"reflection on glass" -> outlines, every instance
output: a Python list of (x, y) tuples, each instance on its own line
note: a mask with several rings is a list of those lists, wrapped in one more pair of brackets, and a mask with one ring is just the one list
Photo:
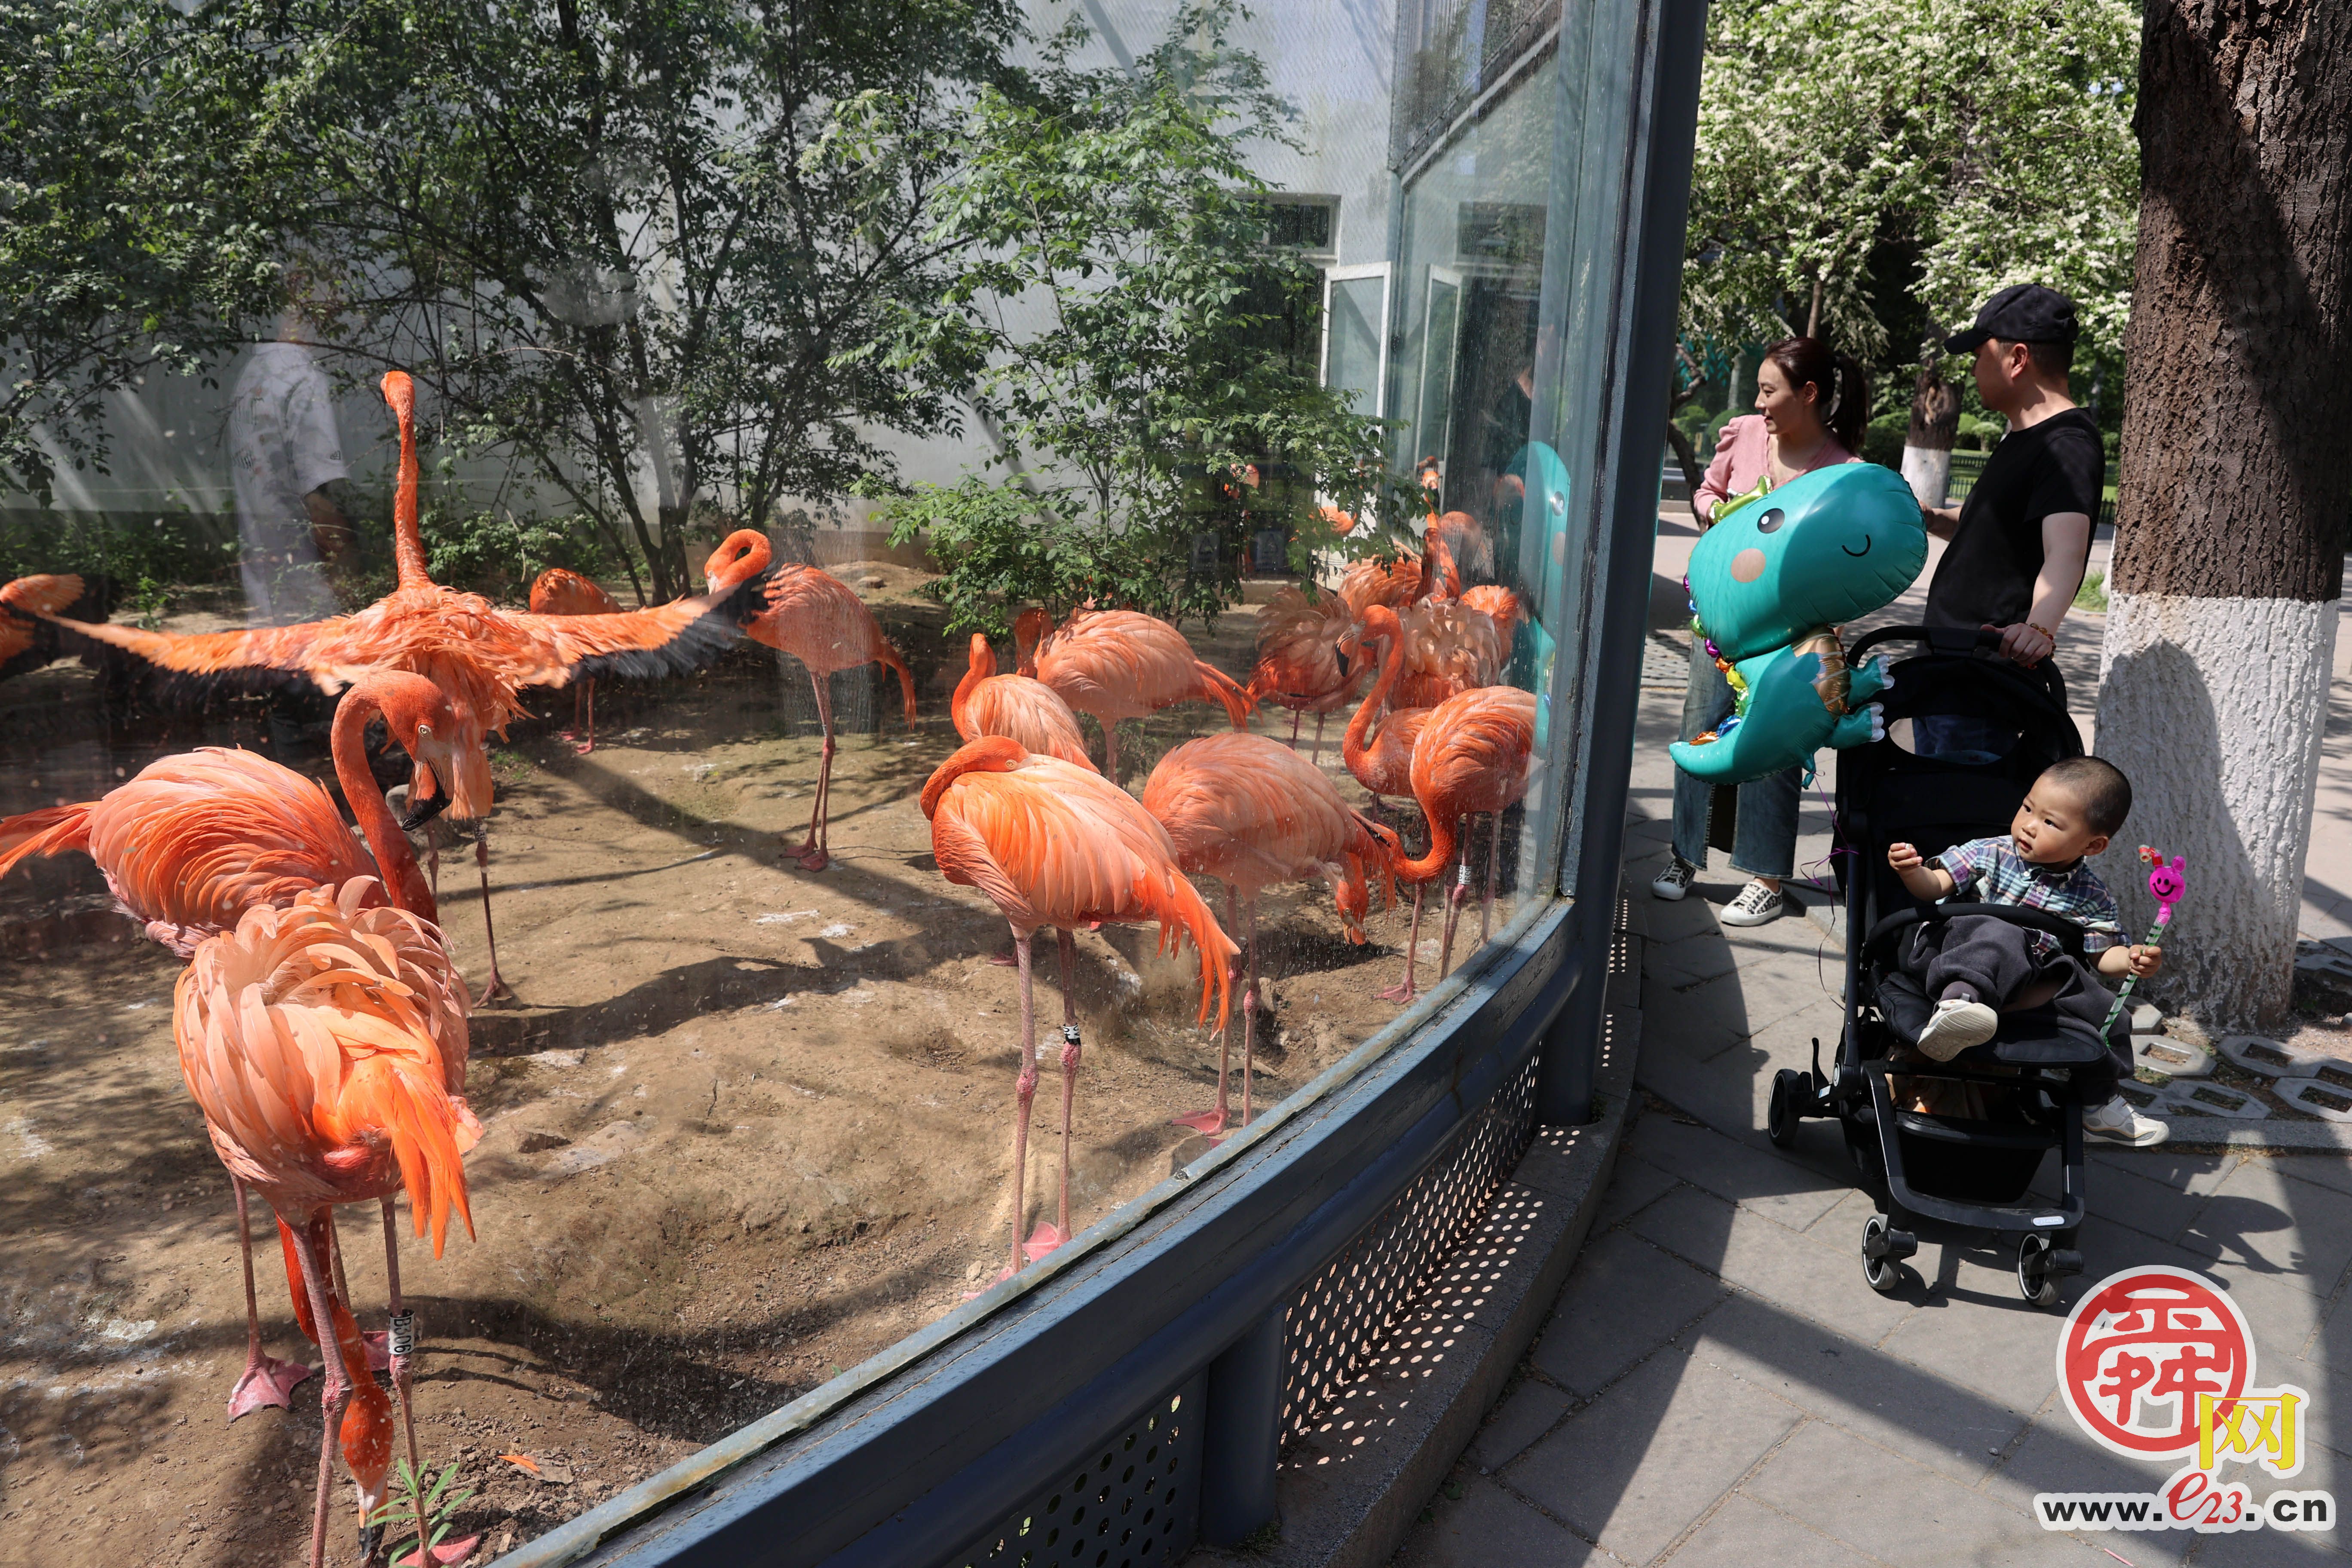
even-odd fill
[[(613, 146), (518, 166), (483, 140), (540, 98), (460, 75), (322, 92), (286, 168), (324, 181), (366, 148), (443, 181), (343, 189), (191, 374), (155, 366), (102, 403), (109, 468), (58, 466), (51, 500), (0, 496), (0, 1039), (14, 1336), (0, 1358), (14, 1527), (85, 1557), (96, 1526), (162, 1493), (256, 1558), (301, 1560), (322, 1458), (343, 1547), (352, 1496), (402, 1504), (377, 1447), (462, 1470), (453, 1540), (525, 1541), (1028, 1270), (1360, 1050), (1549, 889), (1545, 694), (1580, 583), (1539, 382), (1552, 71), (1529, 68), (1394, 184), (1388, 80), (1320, 8), (1285, 8), (1209, 60), (1236, 104), (1312, 87), (1300, 144), (1234, 135), (1230, 171), (1140, 150), (1150, 175), (1098, 182), (1006, 242), (875, 255), (890, 236), (935, 236), (958, 179), (1024, 181), (1053, 161), (978, 84), (1044, 45), (975, 35), (969, 78), (892, 57), (807, 112), (754, 95), (736, 111), (820, 152), (780, 164), (708, 105), (765, 82), (758, 17), (660, 103), (543, 68), (531, 11), (484, 14), (537, 93), (589, 92), (672, 162)], [(1091, 136), (1134, 134), (1133, 95), (1181, 76), (1135, 26), (1059, 82)], [(357, 60), (480, 65), (499, 50), (391, 29), (349, 37)], [(353, 1400), (360, 1458), (307, 1423), (320, 1400)], [(1171, 191), (1215, 238), (1169, 262)], [(257, 1224), (249, 1315), (236, 1200)], [(397, 1506), (373, 1544), (388, 1553), (417, 1531)], [(765, 205), (772, 177), (818, 201)]]

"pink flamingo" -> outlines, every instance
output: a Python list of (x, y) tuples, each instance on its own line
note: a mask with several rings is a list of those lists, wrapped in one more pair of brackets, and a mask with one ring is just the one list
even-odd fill
[[(1398, 861), (1397, 878), (1420, 885), (1439, 877), (1455, 852), (1459, 819), (1484, 812), (1492, 816), (1481, 929), (1482, 942), (1490, 931), (1503, 813), (1526, 795), (1537, 709), (1535, 694), (1510, 687), (1489, 686), (1452, 697), (1432, 710), (1414, 744), (1411, 768), (1412, 787), (1430, 826), (1430, 851), (1417, 859)], [(1468, 857), (1448, 898), (1441, 959), (1441, 980), (1448, 973), (1460, 905), (1468, 894)], [(1410, 994), (1414, 952), (1409, 946), (1404, 990)]]
[[(184, 958), (211, 937), (233, 931), (248, 909), (288, 907), (318, 886), (354, 888), (367, 903), (391, 903), (425, 921), (436, 919), (435, 901), (402, 829), (417, 826), (448, 802), (447, 781), (462, 763), (457, 721), (448, 698), (428, 679), (402, 672), (377, 671), (355, 680), (339, 701), (330, 740), (337, 777), (375, 857), (373, 868), (326, 792), (314, 782), (251, 752), (213, 748), (162, 758), (98, 801), (47, 807), (0, 822), (0, 877), (29, 857), (88, 852), (103, 873), (121, 910), (140, 922), (147, 936)], [(231, 1421), (260, 1406), (281, 1406), (311, 1369), (262, 1352), (251, 1258), (246, 1191), (232, 1169), (248, 1316), (248, 1358), (228, 1402)], [(405, 823), (394, 819), (365, 761), (364, 729), (377, 713), (437, 788)]]
[(1295, 749), (1301, 716), (1311, 711), (1318, 721), (1309, 760), (1318, 757), (1328, 714), (1348, 704), (1370, 667), (1369, 660), (1350, 664), (1342, 648), (1355, 619), (1341, 597), (1327, 593), (1311, 601), (1298, 586), (1286, 584), (1260, 612), (1256, 644), (1257, 660), (1247, 692), (1255, 701), (1274, 703), (1295, 712), (1290, 743)]
[[(1433, 710), (1415, 708), (1387, 710), (1375, 738), (1370, 730), (1397, 682), (1402, 666), (1404, 637), (1397, 613), (1382, 605), (1369, 605), (1359, 634), (1360, 642), (1381, 644), (1380, 673), (1342, 737), (1343, 758), (1351, 773), (1370, 793), (1375, 811), (1382, 809), (1382, 795), (1412, 793), (1411, 770), (1416, 742)], [(1425, 885), (1414, 884), (1414, 908), (1408, 938), (1406, 976), (1399, 986), (1376, 994), (1380, 999), (1404, 1003), (1415, 994), (1412, 978)]]
[[(620, 606), (611, 595), (589, 578), (563, 568), (552, 567), (541, 574), (531, 586), (528, 604), (532, 614), (545, 616), (611, 615), (620, 613)], [(575, 680), (575, 713), (573, 729), (563, 732), (567, 739), (574, 739), (576, 751), (584, 756), (593, 751), (593, 706), (594, 675), (585, 675)]]
[[(1216, 876), (1226, 886), (1228, 927), (1234, 923), (1236, 901), (1247, 909), (1247, 980), (1244, 998), (1244, 1127), (1252, 1116), (1255, 1022), (1258, 994), (1257, 900), (1266, 886), (1315, 879), (1331, 884), (1348, 942), (1362, 944), (1371, 879), (1388, 873), (1398, 850), (1396, 836), (1348, 806), (1323, 771), (1278, 741), (1244, 731), (1196, 738), (1170, 751), (1154, 769), (1140, 796), (1142, 807), (1165, 828), (1184, 872)], [(1229, 1037), (1221, 1031), (1218, 1098), (1214, 1109), (1174, 1119), (1176, 1123), (1215, 1137), (1228, 1123)]]
[(961, 679), (951, 699), (951, 718), (959, 737), (968, 742), (987, 735), (1003, 735), (1015, 740), (1030, 752), (1051, 755), (1096, 772), (1074, 712), (1051, 688), (1027, 675), (996, 675), (994, 655), (984, 634), (974, 633), (971, 640), (967, 672)]
[(1188, 700), (1221, 702), (1234, 730), (1243, 730), (1255, 703), (1241, 684), (1198, 658), (1178, 628), (1150, 616), (1129, 611), (1081, 611), (1055, 631), (1051, 617), (1039, 608), (1019, 614), (1014, 627), (1023, 672), (1046, 683), (1075, 710), (1094, 716), (1106, 733), (1106, 776), (1117, 781), (1116, 724)]
[[(911, 731), (918, 718), (913, 676), (904, 658), (884, 635), (870, 611), (845, 584), (814, 566), (787, 563), (778, 567), (766, 590), (768, 608), (745, 627), (747, 637), (797, 658), (809, 670), (823, 732), (819, 774), (808, 832), (795, 854), (803, 870), (822, 871), (830, 861), (827, 842), (830, 773), (837, 748), (827, 679), (835, 672), (878, 662), (894, 671), (902, 689), (905, 719)], [(748, 553), (752, 574), (766, 568), (771, 549), (763, 535), (739, 533), (733, 540), (757, 541)], [(747, 568), (739, 563), (730, 570), (740, 574)]]
[[(1016, 1083), (1012, 1270), (1059, 1246), (1071, 1236), (1069, 1185), (1072, 1106), (1081, 1049), (1073, 988), (1074, 928), (1108, 923), (1158, 924), (1164, 950), (1173, 950), (1187, 934), (1201, 952), (1202, 1021), (1215, 994), (1219, 1028), (1224, 1027), (1230, 999), (1229, 963), (1238, 952), (1179, 865), (1167, 832), (1133, 798), (1100, 775), (1060, 759), (1031, 753), (1010, 737), (984, 736), (960, 748), (929, 777), (919, 801), (931, 824), (934, 858), (949, 882), (977, 888), (997, 904), (1013, 929), (1022, 995), (1021, 1070)], [(1032, 980), (1032, 935), (1045, 926), (1056, 926), (1063, 998), (1061, 1173), (1056, 1218), (1023, 1242), (1029, 1121), (1038, 1076)]]
[(1507, 668), (1515, 647), (1516, 626), (1524, 616), (1523, 607), (1517, 595), (1501, 585), (1486, 584), (1466, 589), (1461, 596), (1462, 605), (1468, 610), (1486, 615), (1495, 626), (1499, 647), (1498, 668)]

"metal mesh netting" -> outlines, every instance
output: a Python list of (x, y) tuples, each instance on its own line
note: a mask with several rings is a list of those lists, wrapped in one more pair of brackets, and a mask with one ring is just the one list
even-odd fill
[(1169, 1397), (1160, 1400), (1078, 1468), (1008, 1516), (1001, 1525), (952, 1561), (970, 1568), (1139, 1568), (1171, 1562), (1193, 1543), (1198, 1506), (1202, 1378), (1196, 1376)]
[(1310, 1281), (1288, 1310), (1286, 1321), (1286, 1373), (1282, 1421), (1286, 1443), (1306, 1435), (1318, 1414), (1376, 1365), (1375, 1352), (1421, 1292), (1427, 1278), (1486, 1216), (1489, 1199), (1525, 1152), (1534, 1133), (1537, 1061), (1532, 1059), (1480, 1110), (1456, 1131), (1447, 1150), (1339, 1257)]

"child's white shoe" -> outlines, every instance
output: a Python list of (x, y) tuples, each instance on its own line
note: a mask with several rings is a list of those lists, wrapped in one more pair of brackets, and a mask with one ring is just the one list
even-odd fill
[(1950, 998), (1937, 1002), (1935, 1012), (1918, 1037), (1917, 1046), (1924, 1054), (1935, 1061), (1948, 1061), (1962, 1052), (1991, 1038), (1998, 1027), (1998, 1013), (1984, 1003)]
[(2094, 1136), (2139, 1148), (2154, 1147), (2166, 1142), (2169, 1134), (2168, 1123), (2143, 1114), (2119, 1093), (2102, 1105), (2084, 1109), (2083, 1117), (2085, 1131)]

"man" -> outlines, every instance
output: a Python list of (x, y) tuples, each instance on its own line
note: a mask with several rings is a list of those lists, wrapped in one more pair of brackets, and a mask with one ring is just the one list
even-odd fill
[(240, 569), (251, 625), (287, 624), (322, 618), (340, 610), (328, 574), (351, 555), (356, 540), (329, 489), (348, 479), (328, 382), (303, 343), (317, 333), (297, 285), (295, 300), (281, 316), (276, 342), (257, 343), (232, 386), (229, 401), (228, 442), (240, 531)]
[(2046, 287), (2025, 283), (1999, 291), (1981, 309), (1972, 328), (1947, 339), (1947, 352), (1973, 354), (1976, 385), (1984, 406), (2004, 416), (2009, 426), (1962, 506), (1923, 510), (1929, 532), (1949, 541), (1931, 585), (1925, 610), (1926, 624), (2000, 631), (2001, 654), (2024, 666), (2037, 665), (2053, 652), (2058, 629), (2081, 584), (2104, 480), (2104, 449), (2096, 425), (2071, 399), (2068, 376), (2078, 330), (2074, 300)]

